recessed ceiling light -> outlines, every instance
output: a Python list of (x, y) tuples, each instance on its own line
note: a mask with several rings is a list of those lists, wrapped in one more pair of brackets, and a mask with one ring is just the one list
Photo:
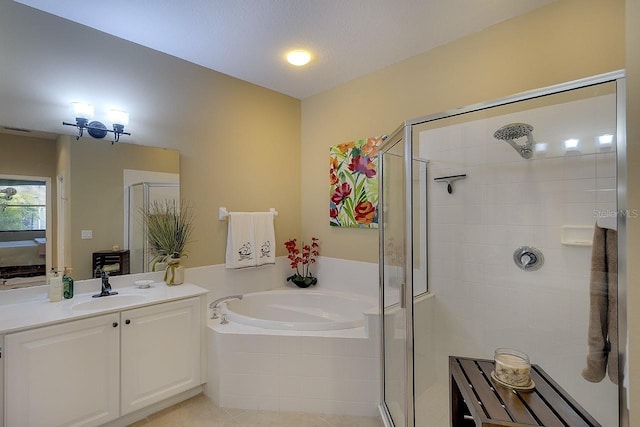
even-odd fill
[(600, 146), (607, 146), (612, 144), (613, 140), (613, 135), (611, 134), (606, 134), (598, 136), (598, 142)]
[(580, 143), (579, 139), (573, 138), (564, 141), (564, 147), (565, 151), (577, 151), (579, 148), (579, 143)]
[(547, 151), (548, 147), (548, 143), (544, 142), (538, 142), (535, 144), (535, 148), (536, 152), (541, 153), (543, 153)]
[(291, 50), (287, 55), (287, 61), (293, 65), (298, 66), (302, 66), (306, 64), (310, 61), (311, 57), (310, 53), (304, 50)]

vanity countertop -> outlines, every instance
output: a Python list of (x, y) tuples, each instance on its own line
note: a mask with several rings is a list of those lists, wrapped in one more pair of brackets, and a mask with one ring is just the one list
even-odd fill
[[(0, 334), (5, 334), (47, 325), (101, 315), (170, 301), (199, 296), (208, 293), (208, 290), (192, 284), (184, 284), (177, 286), (168, 286), (163, 282), (154, 282), (149, 288), (141, 289), (134, 286), (114, 288), (118, 295), (98, 298), (91, 298), (95, 292), (74, 295), (74, 298), (57, 302), (50, 302), (46, 293), (39, 298), (13, 304), (0, 305)], [(105, 301), (109, 298), (114, 298), (113, 300)]]

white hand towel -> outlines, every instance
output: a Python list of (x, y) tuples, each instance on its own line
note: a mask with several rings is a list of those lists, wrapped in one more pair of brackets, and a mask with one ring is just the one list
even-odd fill
[(256, 266), (256, 251), (254, 234), (253, 213), (235, 212), (230, 212), (228, 219), (228, 229), (226, 259), (226, 267), (235, 269)]
[(253, 213), (254, 231), (256, 254), (256, 265), (259, 266), (267, 264), (275, 264), (275, 253), (276, 249), (275, 242), (274, 219), (274, 214), (270, 212), (259, 212)]

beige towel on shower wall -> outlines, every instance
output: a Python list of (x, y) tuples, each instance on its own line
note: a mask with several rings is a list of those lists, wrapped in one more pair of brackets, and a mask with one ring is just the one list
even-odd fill
[(604, 228), (600, 228), (596, 223), (594, 231), (591, 265), (590, 288), (590, 308), (588, 338), (589, 351), (586, 359), (587, 365), (582, 371), (582, 375), (588, 382), (600, 382), (605, 376), (607, 369), (610, 380), (616, 384), (618, 383), (618, 353), (617, 330), (617, 231)]

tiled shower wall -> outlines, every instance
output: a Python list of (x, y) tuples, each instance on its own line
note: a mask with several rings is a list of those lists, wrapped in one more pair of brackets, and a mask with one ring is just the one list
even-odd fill
[[(451, 354), (491, 358), (496, 347), (511, 347), (524, 351), (604, 425), (617, 425), (617, 388), (607, 378), (598, 384), (589, 383), (581, 377), (587, 351), (591, 246), (562, 244), (573, 233), (581, 234), (579, 239), (591, 239), (597, 214), (613, 215), (616, 210), (616, 149), (598, 147), (595, 136), (616, 133), (615, 95), (605, 95), (577, 101), (427, 130), (420, 133), (420, 156), (428, 160), (429, 290), (433, 293), (435, 337), (430, 344), (434, 348), (438, 381), (421, 381), (421, 376), (429, 376), (427, 365), (416, 361), (417, 394), (438, 382), (446, 381), (447, 356)], [(537, 153), (532, 160), (525, 160), (508, 144), (493, 138), (494, 131), (512, 122), (525, 122), (534, 126), (535, 141), (548, 143), (547, 153)], [(517, 268), (513, 260), (513, 251), (520, 246), (534, 246), (543, 252), (545, 263), (539, 271), (527, 272)], [(454, 184), (453, 194), (447, 194), (446, 184), (432, 181), (437, 177), (467, 173), (467, 178)], [(564, 152), (563, 141), (569, 138), (580, 138), (580, 151)], [(416, 346), (430, 334), (420, 334), (420, 329), (427, 326), (416, 324)]]

